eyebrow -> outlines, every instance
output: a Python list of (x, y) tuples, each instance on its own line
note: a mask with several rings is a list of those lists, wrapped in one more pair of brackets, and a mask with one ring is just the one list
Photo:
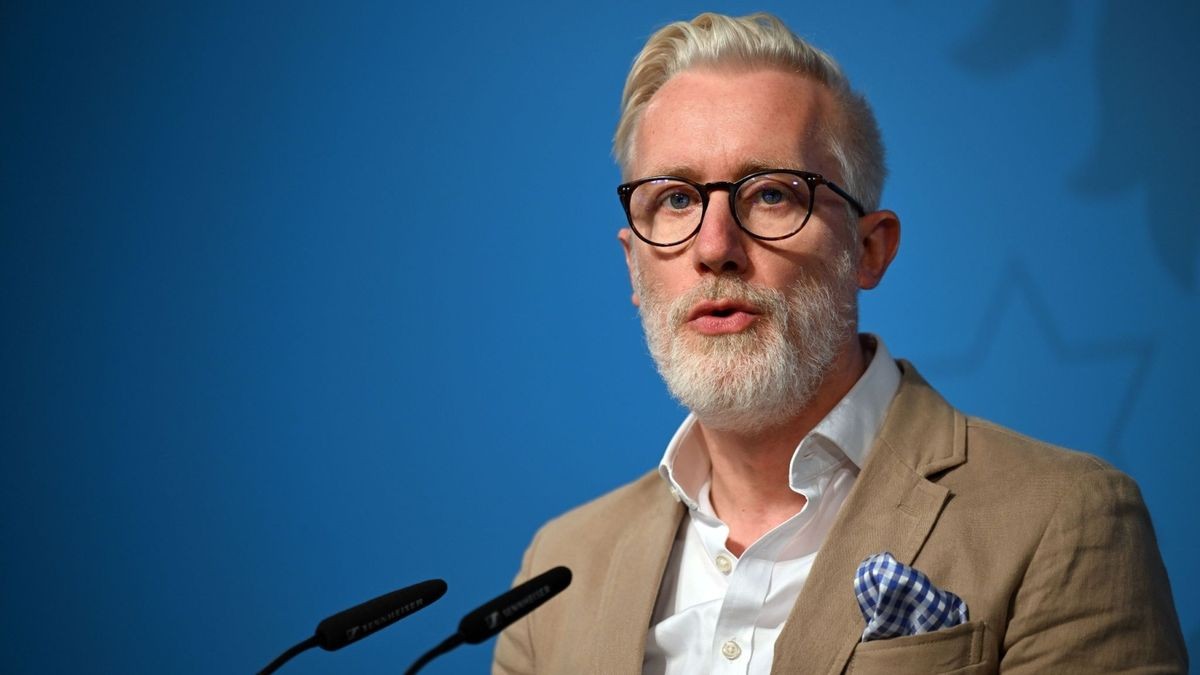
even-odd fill
[[(803, 171), (797, 162), (791, 161), (782, 162), (760, 158), (751, 158), (744, 161), (737, 166), (734, 176), (726, 177), (731, 181), (735, 181), (749, 174), (770, 169), (781, 169)], [(700, 183), (699, 172), (688, 165), (669, 165), (671, 166), (656, 167), (645, 176), (673, 176), (685, 178)]]

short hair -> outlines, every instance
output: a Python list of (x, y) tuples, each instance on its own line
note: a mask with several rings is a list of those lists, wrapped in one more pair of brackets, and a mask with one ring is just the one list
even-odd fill
[(886, 169), (883, 144), (876, 119), (866, 99), (854, 90), (836, 62), (828, 55), (794, 34), (775, 16), (763, 12), (737, 18), (713, 13), (702, 13), (689, 22), (680, 21), (669, 24), (652, 35), (634, 61), (626, 81), (622, 97), (621, 114), (614, 139), (613, 153), (626, 179), (635, 152), (634, 141), (642, 113), (653, 95), (673, 76), (695, 66), (714, 66), (771, 67), (802, 74), (823, 84), (830, 90), (839, 108), (837, 119), (825, 121), (826, 148), (837, 162), (844, 188), (860, 201), (867, 211), (878, 210)]

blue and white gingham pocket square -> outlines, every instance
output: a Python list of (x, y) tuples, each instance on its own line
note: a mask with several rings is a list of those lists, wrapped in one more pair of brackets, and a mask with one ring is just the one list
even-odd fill
[(938, 588), (921, 572), (897, 561), (890, 553), (884, 552), (866, 558), (858, 567), (855, 579), (855, 593), (866, 624), (861, 638), (862, 642), (881, 639), (919, 634), (953, 627), (968, 621), (968, 609), (966, 603), (953, 593)]

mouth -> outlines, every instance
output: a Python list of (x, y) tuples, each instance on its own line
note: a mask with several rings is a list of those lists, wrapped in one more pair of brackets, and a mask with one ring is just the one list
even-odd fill
[(695, 305), (686, 317), (685, 324), (700, 333), (707, 335), (716, 335), (741, 332), (750, 326), (762, 314), (757, 308), (745, 302), (734, 300), (705, 300)]

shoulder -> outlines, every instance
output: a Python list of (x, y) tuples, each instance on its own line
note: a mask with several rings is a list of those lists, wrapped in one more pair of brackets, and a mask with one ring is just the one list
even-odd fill
[(1036, 547), (1041, 550), (1059, 543), (1075, 541), (1088, 547), (1103, 541), (1112, 555), (1120, 544), (1113, 536), (1112, 528), (1143, 531), (1136, 538), (1148, 551), (1156, 548), (1150, 519), (1139, 488), (1132, 478), (1099, 457), (1042, 442), (988, 421), (967, 418), (967, 462), (955, 471), (948, 472), (944, 484), (967, 504), (993, 504), (997, 513), (1008, 513), (1027, 537), (1037, 535)]
[[(1019, 583), (1021, 573), (1056, 530), (1055, 524), (1083, 520), (1098, 522), (1112, 516), (1124, 526), (1148, 530), (1149, 522), (1140, 492), (1131, 478), (1096, 456), (1046, 443), (992, 422), (963, 414), (951, 406), (926, 383), (909, 363), (902, 363), (904, 379), (881, 432), (880, 448), (908, 469), (891, 473), (898, 480), (912, 480), (945, 490), (946, 504), (930, 537), (930, 552), (940, 551), (949, 563), (981, 551), (975, 568), (988, 570), (989, 578)], [(878, 461), (875, 465), (885, 470), (896, 465)], [(864, 475), (872, 464), (869, 457)]]
[(962, 488), (980, 489), (988, 486), (1002, 491), (1006, 500), (1017, 498), (1050, 507), (1057, 505), (1064, 498), (1076, 497), (1089, 501), (1098, 496), (1096, 490), (1111, 497), (1119, 496), (1141, 500), (1133, 480), (1104, 460), (1094, 455), (1061, 447), (1035, 439), (987, 420), (966, 417), (965, 445), (967, 461), (947, 474), (945, 484)]
[(1037, 474), (1065, 478), (1098, 471), (1117, 471), (1110, 464), (1094, 455), (1054, 445), (1028, 436), (990, 421), (966, 415), (966, 444), (969, 463), (978, 463), (978, 467), (984, 469), (997, 468), (1002, 465), (1021, 474)]
[(576, 543), (585, 545), (590, 541), (609, 541), (628, 526), (631, 521), (651, 510), (676, 503), (655, 469), (637, 479), (560, 515), (543, 525), (536, 536), (535, 541), (570, 539)]
[(903, 380), (879, 434), (883, 444), (894, 451), (901, 462), (929, 479), (952, 488), (1004, 488), (1010, 494), (1021, 493), (1036, 497), (1046, 497), (1090, 474), (1125, 477), (1109, 464), (1096, 456), (1047, 443), (984, 419), (965, 415), (947, 402), (924, 380), (909, 362), (900, 361)]
[(977, 515), (979, 525), (985, 525), (1010, 543), (1022, 541), (1034, 548), (1044, 545), (1045, 539), (1054, 529), (1052, 522), (1088, 520), (1097, 522), (1111, 517), (1121, 519), (1127, 525), (1150, 529), (1150, 520), (1140, 490), (1132, 478), (1097, 456), (1043, 442), (989, 421), (966, 417), (966, 462), (930, 479), (949, 489), (959, 509)]

